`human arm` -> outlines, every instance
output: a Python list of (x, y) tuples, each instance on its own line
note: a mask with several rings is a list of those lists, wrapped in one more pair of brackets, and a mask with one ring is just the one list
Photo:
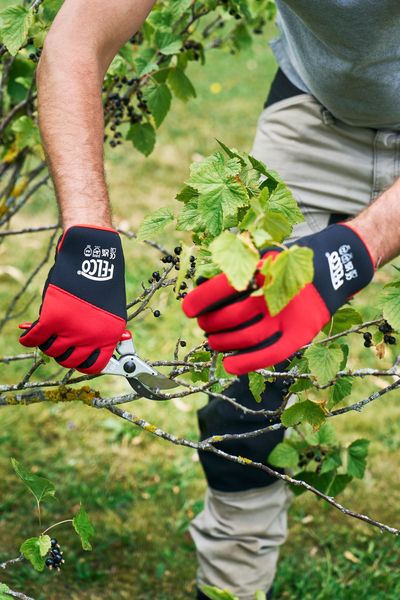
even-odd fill
[(400, 179), (399, 179), (389, 188), (374, 202), (353, 219), (349, 222), (364, 240), (372, 255), (374, 263), (377, 268), (383, 265), (400, 254)]
[(103, 147), (104, 125), (101, 91), (104, 76), (109, 65), (121, 46), (138, 30), (153, 5), (155, 0), (119, 0), (115, 3), (104, 0), (66, 0), (53, 23), (45, 42), (37, 73), (39, 124), (42, 139), (55, 188), (64, 228), (81, 223), (107, 227), (111, 226), (111, 213), (104, 172)]
[(111, 228), (111, 217), (103, 165), (103, 143), (104, 127), (101, 94), (102, 81), (109, 64), (120, 47), (139, 27), (153, 4), (150, 0), (121, 0), (111, 3), (106, 0), (66, 0), (51, 28), (45, 43), (37, 74), (40, 130), (56, 192), (64, 229), (63, 237), (57, 246), (56, 258), (45, 285), (39, 319), (33, 324), (23, 324), (24, 333), (19, 340), (26, 347), (38, 347), (66, 368), (75, 368), (86, 373), (97, 373), (103, 369), (109, 360), (126, 326), (126, 306), (123, 250), (118, 233)]

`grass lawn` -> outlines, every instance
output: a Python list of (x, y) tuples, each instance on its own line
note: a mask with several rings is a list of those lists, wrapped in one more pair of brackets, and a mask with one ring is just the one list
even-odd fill
[[(17, 565), (0, 576), (0, 580), (40, 600), (95, 600), (99, 599), (180, 600), (193, 598), (196, 563), (194, 548), (187, 533), (188, 522), (201, 508), (205, 485), (195, 452), (169, 444), (116, 420), (109, 414), (76, 404), (2, 408), (0, 435), (0, 561), (16, 556), (21, 541), (38, 532), (32, 496), (25, 494), (10, 465), (10, 456), (55, 481), (59, 499), (44, 510), (44, 524), (68, 518), (82, 500), (97, 529), (93, 553), (84, 553), (68, 527), (57, 535), (65, 550), (66, 566), (61, 574), (35, 574), (28, 565)], [(213, 50), (205, 68), (191, 67), (199, 99), (186, 105), (176, 102), (160, 132), (156, 151), (146, 160), (128, 144), (107, 153), (107, 171), (116, 223), (135, 229), (146, 213), (160, 206), (174, 205), (174, 196), (187, 176), (190, 163), (198, 155), (205, 155), (216, 149), (215, 137), (242, 150), (250, 149), (258, 117), (276, 66), (265, 39), (257, 39), (254, 49), (236, 57)], [(296, 500), (290, 513), (290, 538), (283, 550), (276, 586), (276, 598), (292, 600), (396, 600), (400, 597), (399, 540), (348, 518), (309, 495), (303, 495)], [(340, 416), (334, 422), (344, 441), (366, 436), (372, 441), (366, 480), (354, 483), (340, 498), (346, 505), (394, 526), (398, 525), (399, 488), (396, 482), (400, 441), (399, 407), (395, 393), (367, 407), (361, 414)], [(144, 357), (170, 358), (178, 334), (190, 343), (200, 339), (200, 333), (182, 314), (174, 295), (164, 292), (153, 304), (163, 315), (155, 320), (150, 312), (133, 324), (137, 346)], [(205, 397), (159, 405), (143, 400), (131, 405), (131, 411), (175, 433), (196, 439), (196, 409), (206, 401)], [(47, 235), (43, 233), (25, 238), (17, 250), (16, 240), (9, 238), (0, 248), (0, 262), (17, 269), (0, 291), (2, 306), (19, 290), (18, 278), (25, 278), (44, 251)], [(159, 261), (158, 253), (139, 243), (124, 241), (127, 264), (128, 298), (134, 298)], [(36, 198), (14, 221), (14, 226), (54, 222), (56, 213), (51, 191)], [(20, 352), (14, 320), (0, 339), (0, 354), (12, 354)], [(30, 289), (35, 298), (26, 309), (22, 318), (34, 319), (46, 268)], [(365, 366), (377, 364), (371, 352), (357, 346), (350, 363)], [(27, 365), (1, 366), (1, 383), (16, 381)], [(361, 398), (386, 382), (379, 381), (357, 383), (353, 398)], [(104, 393), (126, 392), (123, 382), (101, 379), (99, 389)], [(387, 277), (387, 273), (380, 274), (377, 282), (357, 302), (373, 305), (377, 288)], [(173, 248), (170, 232), (159, 236), (162, 242)], [(382, 366), (390, 365), (389, 359), (381, 360)], [(46, 366), (39, 375), (47, 374)]]

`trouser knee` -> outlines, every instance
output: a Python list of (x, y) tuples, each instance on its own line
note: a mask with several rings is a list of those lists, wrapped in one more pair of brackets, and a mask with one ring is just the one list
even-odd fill
[[(206, 451), (200, 451), (199, 455), (209, 486), (214, 489), (225, 492), (237, 492), (270, 485), (275, 482), (276, 478), (262, 470), (230, 461)], [(263, 428), (274, 423), (261, 414), (245, 413), (227, 401), (211, 397), (209, 403), (198, 411), (199, 428), (202, 440), (214, 435), (243, 433)], [(277, 444), (282, 441), (284, 434), (284, 429), (270, 431), (252, 438), (235, 440), (218, 443), (218, 448), (227, 453), (248, 458), (256, 462), (266, 464), (268, 455)], [(282, 383), (278, 381), (267, 384), (261, 403), (257, 403), (249, 389), (247, 376), (233, 383), (224, 394), (234, 399), (240, 404), (253, 410), (276, 410), (282, 402)]]

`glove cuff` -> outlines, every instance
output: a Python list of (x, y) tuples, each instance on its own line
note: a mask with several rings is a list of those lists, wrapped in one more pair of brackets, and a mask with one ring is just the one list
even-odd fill
[(300, 239), (296, 244), (311, 248), (314, 252), (314, 279), (313, 283), (324, 301), (330, 313), (333, 314), (354, 295), (369, 284), (374, 274), (374, 265), (368, 248), (359, 235), (350, 227), (346, 224), (335, 224), (317, 233)]

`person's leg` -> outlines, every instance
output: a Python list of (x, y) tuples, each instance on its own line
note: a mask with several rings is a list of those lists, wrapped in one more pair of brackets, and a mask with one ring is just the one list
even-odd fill
[[(309, 95), (296, 93), (289, 87), (290, 97), (282, 98), (281, 90), (273, 90), (276, 101), (268, 104), (260, 117), (252, 154), (281, 175), (291, 188), (301, 207), (306, 220), (295, 228), (294, 238), (315, 232), (362, 209), (370, 201), (373, 176), (373, 152), (375, 134), (372, 130), (352, 128), (337, 122)], [(260, 470), (226, 461), (214, 455), (202, 452), (200, 457), (209, 486), (206, 496), (204, 510), (193, 520), (190, 531), (196, 546), (199, 565), (198, 584), (228, 589), (241, 600), (253, 600), (256, 590), (268, 591), (273, 583), (280, 546), (284, 543), (287, 533), (287, 512), (291, 494), (282, 482), (273, 479)], [(238, 433), (266, 426), (266, 419), (259, 415), (246, 415), (226, 402), (214, 398), (198, 413), (202, 440), (212, 434)], [(265, 463), (268, 455), (276, 444), (282, 440), (283, 431), (275, 431), (255, 438), (220, 444), (225, 451)], [(282, 400), (282, 383), (268, 384), (261, 405), (256, 403), (250, 394), (246, 377), (230, 387), (228, 394), (252, 409), (276, 408)]]

